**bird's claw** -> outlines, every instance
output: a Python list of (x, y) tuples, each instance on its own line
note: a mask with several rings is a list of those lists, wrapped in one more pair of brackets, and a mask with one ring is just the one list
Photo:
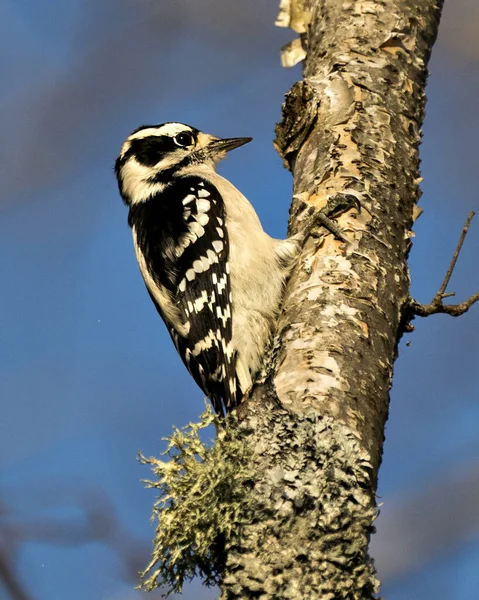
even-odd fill
[(325, 207), (321, 211), (330, 219), (336, 218), (348, 211), (354, 208), (359, 215), (361, 212), (361, 205), (357, 197), (352, 194), (337, 194), (329, 199)]

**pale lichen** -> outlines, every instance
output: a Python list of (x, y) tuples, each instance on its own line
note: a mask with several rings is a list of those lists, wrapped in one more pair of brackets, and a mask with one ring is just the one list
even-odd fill
[[(140, 457), (141, 462), (151, 465), (157, 479), (145, 481), (146, 485), (159, 491), (159, 496), (154, 505), (152, 519), (158, 521), (151, 562), (142, 574), (142, 588), (149, 591), (161, 587), (164, 596), (181, 591), (184, 583), (199, 575), (206, 585), (219, 584), (223, 570), (224, 547), (239, 534), (241, 528), (249, 519), (251, 501), (248, 497), (247, 488), (253, 477), (248, 449), (244, 437), (230, 421), (221, 424), (208, 406), (198, 423), (191, 423), (182, 429), (174, 428), (172, 435), (166, 438), (168, 445), (163, 454), (168, 460)], [(212, 424), (217, 427), (216, 442), (208, 445), (202, 441), (200, 433)]]
[(252, 458), (256, 466), (255, 484), (251, 491), (256, 507), (251, 521), (243, 528), (240, 544), (229, 548), (221, 599), (258, 597), (264, 600), (334, 598), (338, 600), (372, 600), (379, 588), (373, 564), (366, 551), (376, 512), (370, 486), (372, 466), (370, 457), (353, 434), (333, 418), (319, 416), (313, 409), (303, 416), (290, 413), (272, 403), (262, 406), (259, 397), (255, 397), (241, 426), (248, 426), (254, 441)]

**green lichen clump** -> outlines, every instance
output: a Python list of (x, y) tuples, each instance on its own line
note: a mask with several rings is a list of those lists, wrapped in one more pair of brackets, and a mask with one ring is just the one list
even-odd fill
[[(151, 562), (142, 574), (142, 589), (150, 590), (160, 587), (166, 590), (164, 595), (181, 592), (183, 583), (199, 575), (207, 586), (219, 583), (224, 567), (224, 548), (238, 536), (243, 524), (247, 522), (250, 509), (246, 488), (251, 484), (252, 476), (247, 446), (234, 422), (221, 423), (208, 406), (206, 411), (201, 415), (199, 423), (191, 423), (182, 429), (174, 428), (172, 435), (167, 438), (168, 446), (163, 454), (168, 460), (140, 457), (141, 461), (151, 465), (156, 477), (154, 481), (145, 481), (146, 485), (159, 490), (159, 496), (154, 505), (152, 519), (158, 521)], [(215, 444), (205, 445), (200, 438), (200, 431), (213, 424), (218, 428)]]

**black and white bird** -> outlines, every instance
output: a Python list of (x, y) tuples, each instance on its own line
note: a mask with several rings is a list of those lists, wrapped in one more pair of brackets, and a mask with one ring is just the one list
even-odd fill
[(282, 240), (274, 239), (264, 232), (257, 214), (250, 203), (233, 184), (215, 172), (216, 164), (231, 150), (249, 142), (251, 138), (219, 139), (180, 122), (139, 127), (127, 138), (116, 161), (115, 169), (121, 196), (129, 208), (128, 222), (131, 227), (137, 260), (147, 289), (173, 340), (179, 354), (198, 385), (210, 399), (216, 411), (222, 416), (239, 404), (243, 395), (251, 388), (259, 371), (279, 308), (285, 282), (306, 235), (301, 234)]

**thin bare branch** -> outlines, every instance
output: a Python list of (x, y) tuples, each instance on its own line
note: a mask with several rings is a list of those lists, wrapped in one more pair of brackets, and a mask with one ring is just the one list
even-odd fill
[(471, 222), (476, 212), (471, 211), (468, 216), (465, 223), (459, 240), (450, 264), (444, 279), (438, 291), (430, 304), (425, 305), (412, 300), (410, 305), (413, 313), (416, 316), (426, 317), (435, 314), (443, 313), (456, 317), (461, 315), (468, 311), (471, 306), (479, 300), (479, 292), (473, 295), (462, 303), (454, 305), (445, 305), (443, 299), (456, 295), (454, 292), (445, 293), (455, 267)]
[(8, 596), (11, 600), (31, 600), (31, 596), (24, 590), (15, 573), (10, 557), (3, 553), (0, 553), (0, 580), (7, 592)]

